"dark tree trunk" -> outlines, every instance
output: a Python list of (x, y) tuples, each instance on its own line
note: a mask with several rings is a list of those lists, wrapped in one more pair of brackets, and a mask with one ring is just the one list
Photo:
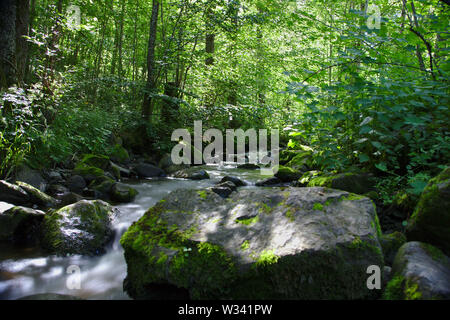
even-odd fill
[(17, 75), (17, 79), (19, 84), (23, 83), (26, 77), (27, 64), (28, 58), (28, 44), (27, 40), (24, 36), (29, 36), (29, 21), (30, 16), (29, 12), (30, 8), (29, 4), (29, 0), (16, 0), (16, 53)]
[(207, 65), (213, 65), (214, 63), (214, 59), (213, 55), (215, 51), (215, 38), (214, 29), (213, 16), (213, 12), (211, 8), (208, 8), (208, 10), (206, 14), (207, 23), (206, 24), (206, 35), (205, 44), (206, 48), (205, 51), (207, 55), (207, 57), (205, 63)]
[(16, 0), (1, 0), (0, 3), (0, 72), (0, 88), (3, 89), (17, 83), (15, 54), (16, 50), (16, 27), (15, 23), (16, 17)]
[(147, 78), (146, 91), (144, 94), (144, 100), (142, 108), (142, 115), (144, 120), (148, 120), (152, 112), (151, 107), (152, 103), (152, 99), (151, 92), (154, 92), (156, 90), (155, 75), (155, 51), (157, 31), (157, 27), (159, 7), (160, 4), (158, 0), (153, 0), (151, 20), (150, 21), (150, 27), (148, 48), (147, 63)]

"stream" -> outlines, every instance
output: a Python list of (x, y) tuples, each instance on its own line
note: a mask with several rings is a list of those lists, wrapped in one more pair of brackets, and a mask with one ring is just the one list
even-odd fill
[[(255, 182), (262, 178), (259, 170), (246, 170), (236, 169), (232, 164), (223, 166), (208, 166), (207, 171), (212, 179), (196, 181), (181, 179), (165, 178), (123, 182), (136, 189), (139, 193), (134, 202), (117, 206), (117, 214), (113, 222), (115, 230), (115, 239), (104, 255), (97, 257), (89, 257), (77, 255), (62, 257), (46, 254), (37, 248), (17, 248), (4, 244), (0, 245), (0, 299), (16, 299), (26, 296), (45, 293), (53, 293), (69, 295), (91, 300), (121, 300), (130, 299), (123, 289), (123, 281), (126, 276), (127, 268), (122, 249), (119, 243), (120, 238), (132, 223), (137, 220), (151, 207), (168, 194), (176, 189), (185, 188), (201, 189), (212, 186), (226, 175), (235, 176), (248, 183), (248, 188), (252, 188)], [(67, 285), (74, 276), (69, 272), (72, 265), (80, 269), (80, 289), (69, 289)]]

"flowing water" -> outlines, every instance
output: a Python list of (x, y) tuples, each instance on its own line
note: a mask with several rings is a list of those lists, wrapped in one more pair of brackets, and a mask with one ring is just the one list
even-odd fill
[[(116, 231), (114, 241), (105, 254), (98, 257), (75, 256), (61, 257), (46, 254), (36, 248), (14, 248), (9, 245), (0, 245), (0, 299), (15, 299), (30, 295), (45, 293), (55, 293), (75, 296), (85, 299), (130, 299), (123, 290), (123, 281), (126, 276), (127, 268), (122, 249), (119, 242), (121, 236), (133, 222), (138, 220), (145, 212), (149, 208), (175, 189), (184, 188), (192, 188), (197, 189), (209, 187), (218, 182), (223, 176), (228, 175), (236, 176), (252, 185), (261, 178), (259, 170), (248, 171), (226, 166), (216, 167), (210, 166), (207, 170), (212, 179), (196, 181), (169, 178), (131, 182), (127, 182), (139, 192), (134, 202), (117, 206), (118, 211), (113, 223)], [(72, 266), (79, 269), (80, 289), (69, 289), (75, 277), (71, 270)]]

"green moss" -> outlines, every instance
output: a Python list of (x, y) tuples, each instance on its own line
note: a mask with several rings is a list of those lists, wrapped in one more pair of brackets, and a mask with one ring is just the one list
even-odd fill
[(315, 203), (313, 206), (313, 210), (323, 211), (324, 207), (321, 203)]
[(244, 251), (249, 249), (250, 245), (249, 241), (247, 240), (246, 240), (242, 243), (241, 247), (241, 251), (242, 250)]
[(280, 165), (276, 174), (274, 175), (281, 180), (286, 182), (291, 181), (297, 180), (301, 175), (302, 174), (298, 171), (293, 169), (293, 168), (282, 166)]
[(257, 259), (257, 260), (254, 266), (258, 268), (262, 267), (266, 267), (270, 265), (275, 264), (278, 262), (279, 256), (275, 255), (273, 250), (263, 250)]
[(104, 176), (104, 170), (101, 169), (96, 167), (91, 166), (87, 166), (83, 164), (79, 164), (75, 167), (74, 172), (76, 175), (85, 176), (100, 177)]
[(129, 155), (126, 149), (121, 146), (122, 145), (116, 144), (113, 148), (110, 153), (111, 158), (115, 159), (114, 160), (122, 163), (128, 161), (129, 159)]
[(197, 190), (197, 194), (201, 197), (199, 198), (206, 199), (207, 197), (207, 192), (204, 190), (199, 190), (198, 192)]
[(403, 284), (405, 280), (404, 276), (400, 276), (396, 275), (398, 276), (393, 277), (388, 283), (382, 297), (382, 299), (387, 300), (403, 300), (404, 297), (403, 292)]
[(289, 208), (286, 213), (286, 217), (292, 222), (295, 220), (294, 209), (290, 208)]
[(245, 219), (239, 219), (235, 220), (237, 223), (249, 226), (250, 225), (258, 222), (259, 220), (259, 216), (256, 216), (251, 218)]
[(272, 208), (268, 205), (265, 203), (259, 203), (258, 206), (259, 208), (259, 212), (262, 213), (268, 214), (272, 213), (273, 209), (274, 208)]
[(407, 278), (405, 290), (404, 291), (406, 300), (420, 300), (422, 296), (422, 294), (419, 290), (418, 285), (419, 284), (411, 282)]
[(328, 176), (322, 176), (318, 177), (315, 177), (310, 180), (307, 186), (310, 187), (327, 187), (331, 188), (332, 181), (334, 177)]
[[(188, 239), (198, 230), (194, 225), (185, 231), (179, 229), (176, 225), (168, 226), (161, 214), (166, 211), (165, 204), (160, 202), (148, 211), (138, 222), (134, 223), (122, 237), (120, 241), (125, 250), (125, 256), (128, 266), (128, 277), (132, 279), (125, 288), (133, 296), (144, 296), (149, 294), (145, 288), (148, 284), (159, 283), (169, 276), (173, 284), (180, 288), (190, 289), (190, 294), (192, 299), (208, 298), (213, 299), (217, 296), (226, 295), (227, 287), (231, 279), (235, 278), (236, 274), (234, 263), (228, 254), (219, 246), (207, 242), (193, 243)], [(170, 250), (175, 253), (167, 260), (161, 259), (159, 255), (160, 250)], [(141, 272), (146, 269), (150, 272)]]
[(431, 256), (433, 260), (438, 261), (443, 261), (445, 258), (445, 256), (443, 252), (437, 248), (429, 244), (425, 243), (420, 243), (420, 246)]

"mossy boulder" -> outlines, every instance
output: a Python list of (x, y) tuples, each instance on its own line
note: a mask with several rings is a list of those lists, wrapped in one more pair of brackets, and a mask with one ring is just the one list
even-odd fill
[(441, 251), (431, 245), (420, 242), (408, 242), (401, 247), (396, 255), (392, 271), (393, 275), (392, 279), (388, 284), (383, 295), (383, 299), (394, 300), (421, 300), (450, 299), (450, 259)]
[(312, 157), (312, 153), (310, 152), (304, 151), (306, 152), (300, 152), (291, 159), (286, 165), (287, 166), (299, 171), (303, 171), (301, 172), (307, 171), (311, 169)]
[(131, 187), (121, 183), (115, 183), (112, 187), (110, 192), (112, 200), (119, 203), (125, 203), (132, 202), (135, 198), (138, 193), (137, 190)]
[(29, 200), (29, 196), (27, 192), (20, 187), (16, 185), (3, 180), (0, 180), (0, 201), (2, 201), (16, 205), (24, 205), (28, 204)]
[(78, 175), (80, 176), (89, 183), (93, 181), (95, 179), (99, 177), (101, 177), (105, 175), (105, 171), (102, 169), (97, 167), (91, 166), (82, 163), (78, 163), (73, 171), (74, 175)]
[(280, 165), (276, 174), (275, 173), (275, 177), (279, 179), (283, 182), (289, 182), (293, 181), (298, 180), (301, 175), (302, 175), (301, 172), (289, 167), (283, 166)]
[(413, 214), (408, 222), (407, 231), (408, 240), (415, 240), (433, 244), (442, 250), (448, 255), (450, 255), (450, 167), (448, 167), (436, 177), (430, 180), (421, 195), (418, 203)]
[(102, 199), (106, 200), (110, 198), (110, 194), (113, 186), (116, 182), (115, 180), (110, 178), (110, 177), (105, 176), (101, 176), (92, 181), (90, 185), (89, 184), (89, 189), (93, 190), (94, 192), (95, 198), (100, 199)]
[(259, 188), (241, 190), (225, 199), (210, 190), (179, 189), (174, 191), (146, 212), (142, 218), (131, 226), (121, 239), (129, 272), (123, 286), (131, 298), (142, 299), (180, 297), (184, 292), (192, 299), (371, 299), (377, 294), (366, 287), (368, 265), (377, 265), (383, 268), (383, 258), (378, 238), (379, 234), (375, 209), (372, 202), (368, 199), (340, 191), (322, 188)]
[(16, 181), (16, 184), (28, 193), (30, 201), (32, 204), (44, 209), (57, 206), (58, 202), (56, 199), (50, 196), (36, 188), (24, 182), (20, 181)]
[(0, 214), (0, 241), (8, 241), (16, 243), (36, 243), (38, 239), (40, 225), (44, 218), (45, 213), (41, 211), (25, 207), (15, 206)]
[(402, 245), (406, 243), (406, 236), (402, 233), (397, 231), (389, 234), (383, 234), (380, 240), (380, 243), (382, 247), (384, 256), (384, 260), (386, 265), (392, 266), (396, 255), (399, 249)]
[(206, 170), (206, 166), (196, 166), (180, 170), (170, 175), (173, 177), (178, 178), (180, 178), (194, 180), (202, 180), (209, 179), (210, 177)]
[(372, 183), (369, 174), (363, 174), (355, 173), (347, 172), (349, 173), (331, 174), (325, 174), (312, 178), (309, 182), (307, 186), (310, 187), (326, 187), (346, 191), (357, 194), (364, 194), (370, 191), (372, 187)]
[(119, 144), (115, 144), (110, 153), (110, 159), (115, 162), (120, 163), (126, 163), (130, 161), (130, 157), (128, 152), (124, 147)]
[(112, 226), (113, 208), (108, 204), (100, 200), (91, 201), (83, 200), (73, 204), (62, 208), (58, 210), (52, 210), (47, 213), (42, 224), (41, 233), (41, 242), (43, 247), (52, 253), (60, 255), (74, 254), (89, 255), (97, 255), (103, 253), (106, 245), (112, 240), (114, 232)]
[(86, 155), (83, 155), (81, 160), (77, 163), (86, 166), (99, 168), (103, 170), (107, 170), (108, 169), (110, 164), (110, 160), (109, 157), (102, 155), (88, 154), (84, 154)]

